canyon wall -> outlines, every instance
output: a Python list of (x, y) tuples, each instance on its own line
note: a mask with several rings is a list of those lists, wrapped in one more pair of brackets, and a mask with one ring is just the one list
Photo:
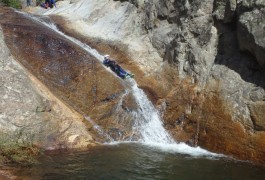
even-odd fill
[[(163, 65), (168, 62), (178, 75), (178, 83), (172, 86), (164, 101), (165, 105), (164, 122), (177, 138), (192, 144), (197, 145), (245, 159), (250, 159), (264, 163), (265, 153), (263, 149), (265, 144), (264, 140), (265, 104), (264, 89), (265, 85), (264, 54), (265, 30), (264, 1), (212, 1), (208, 0), (200, 1), (148, 1), (145, 6), (152, 6), (145, 9), (145, 13), (150, 16), (145, 16), (145, 28), (149, 28), (153, 46), (157, 48), (164, 61)], [(175, 34), (169, 43), (161, 40), (163, 36), (157, 35), (155, 31), (164, 32), (158, 29), (166, 27), (158, 23), (165, 21), (169, 24), (174, 24), (178, 27), (172, 30)]]
[[(135, 73), (135, 78), (140, 86), (147, 94), (160, 111), (163, 116), (165, 126), (177, 141), (182, 141), (194, 146), (198, 145), (209, 150), (230, 155), (243, 160), (249, 160), (265, 164), (265, 143), (264, 139), (265, 133), (265, 96), (264, 44), (265, 40), (264, 29), (265, 24), (264, 11), (265, 2), (258, 0), (192, 0), (148, 0), (112, 1), (100, 0), (96, 1), (90, 0), (80, 0), (75, 2), (66, 1), (57, 3), (57, 8), (46, 10), (39, 8), (30, 11), (36, 14), (49, 15), (57, 23), (59, 28), (66, 33), (77, 38), (95, 48), (102, 54), (109, 54), (113, 57), (124, 67)], [(107, 119), (103, 112), (99, 117), (97, 108), (91, 110), (81, 110), (88, 106), (84, 101), (76, 101), (75, 97), (82, 91), (81, 84), (79, 89), (72, 94), (70, 89), (67, 98), (59, 97), (70, 104), (75, 101), (82, 113), (94, 114), (93, 118), (103, 117)], [(113, 89), (109, 91), (103, 88), (101, 100), (123, 91), (123, 87), (115, 79), (105, 81)], [(118, 102), (109, 102), (106, 106), (107, 112), (112, 112), (112, 105)], [(97, 101), (95, 105), (105, 107), (104, 101)], [(80, 71), (75, 70), (76, 77), (82, 77)], [(110, 122), (100, 124), (108, 129)], [(75, 82), (85, 82), (84, 80), (77, 78)], [(85, 96), (93, 98), (93, 93)], [(111, 86), (108, 82), (112, 82), (116, 86)], [(45, 66), (38, 66), (41, 70)], [(80, 56), (85, 56), (82, 51)], [(50, 79), (45, 83), (50, 84)]]
[[(166, 1), (156, 0), (144, 1), (140, 0), (130, 1), (85, 1), (80, 0), (75, 4), (41, 13), (47, 15), (59, 15), (65, 19), (57, 22), (65, 32), (74, 36), (79, 37), (103, 53), (111, 54), (125, 67), (136, 73), (136, 78), (140, 87), (144, 89), (151, 99), (162, 112), (164, 120), (164, 125), (178, 141), (183, 141), (193, 145), (198, 145), (213, 151), (234, 156), (241, 159), (250, 160), (263, 163), (265, 159), (264, 124), (265, 120), (264, 77), (264, 2), (251, 0), (233, 1), (211, 0), (195, 1), (182, 0), (178, 1), (170, 0)], [(144, 75), (138, 76), (136, 70), (130, 66), (132, 62), (136, 64)], [(124, 51), (123, 56), (126, 61), (121, 59), (117, 50)]]

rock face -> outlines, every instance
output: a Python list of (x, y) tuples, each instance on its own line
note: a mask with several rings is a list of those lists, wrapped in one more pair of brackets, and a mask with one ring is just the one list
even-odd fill
[[(24, 69), (20, 64), (15, 61), (14, 56), (12, 56), (4, 41), (3, 28), (0, 28), (0, 90), (1, 94), (0, 99), (0, 118), (1, 146), (15, 144), (23, 146), (29, 146), (34, 145), (46, 149), (73, 148), (87, 147), (89, 145), (93, 144), (94, 142), (91, 136), (87, 131), (82, 120), (82, 116), (70, 109), (62, 103), (38, 80)], [(9, 10), (3, 9), (1, 8), (0, 20), (2, 24), (4, 17), (3, 13), (9, 14)]]
[[(88, 131), (82, 133), (92, 134), (93, 138), (99, 141), (108, 141), (113, 139), (120, 140), (125, 139), (131, 136), (130, 132), (132, 124), (131, 118), (129, 111), (135, 107), (135, 103), (130, 93), (125, 92), (126, 83), (105, 69), (101, 62), (89, 53), (83, 48), (61, 35), (52, 30), (48, 27), (33, 19), (28, 16), (17, 13), (7, 9), (2, 9), (4, 13), (0, 21), (3, 31), (5, 37), (5, 41), (12, 54), (22, 65), (40, 81), (61, 101), (78, 113), (79, 117), (84, 121), (82, 128), (75, 133), (68, 137), (69, 143), (74, 143), (81, 138), (80, 142), (92, 140), (91, 138), (81, 137), (78, 131)], [(50, 111), (49, 102), (43, 101), (42, 105), (36, 107), (36, 112), (43, 112)], [(92, 127), (95, 123), (101, 126), (101, 130)], [(129, 114), (121, 120), (119, 118), (121, 114)], [(68, 132), (68, 127), (60, 133)], [(53, 134), (48, 138), (53, 139)], [(111, 135), (105, 135), (111, 133)], [(44, 20), (45, 22), (49, 19)]]
[(253, 54), (256, 58), (259, 64), (264, 68), (264, 46), (265, 48), (264, 41), (264, 29), (265, 25), (264, 14), (265, 14), (264, 10), (265, 4), (263, 1), (259, 1), (251, 0), (252, 1), (245, 0), (237, 1), (233, 0), (228, 1), (216, 1), (216, 8), (215, 13), (217, 20), (221, 20), (225, 23), (229, 23), (238, 18), (237, 24), (237, 33), (238, 41), (240, 49), (244, 51), (248, 51)]
[[(145, 32), (141, 24), (144, 20), (142, 14), (144, 13), (137, 9), (135, 5), (126, 2), (122, 2), (117, 1), (114, 3), (111, 1), (102, 0), (96, 1), (87, 1), (81, 0), (77, 3), (69, 4), (70, 5), (65, 5), (60, 8), (53, 9), (44, 12), (40, 9), (36, 9), (36, 13), (39, 13), (47, 15), (51, 14), (55, 14), (63, 16), (70, 22), (65, 24), (70, 29), (74, 28), (78, 33), (83, 35), (87, 37), (93, 36), (93, 38), (102, 39), (107, 39), (111, 44), (115, 44), (121, 47), (123, 52), (127, 52), (128, 56), (133, 58), (135, 62), (139, 64), (143, 64), (144, 69), (147, 73), (152, 71), (153, 67), (159, 68), (159, 66), (162, 60), (156, 50), (149, 42), (150, 38)], [(72, 14), (74, 9), (78, 10), (73, 17)], [(107, 54), (110, 54), (110, 52), (103, 52)], [(59, 1), (57, 6), (60, 7)], [(116, 54), (111, 54), (114, 56)]]
[(239, 10), (240, 16), (239, 14), (238, 29), (238, 38), (241, 51), (242, 50), (246, 50), (252, 53), (256, 58), (259, 64), (264, 68), (265, 68), (264, 52), (265, 48), (265, 39), (264, 35), (265, 31), (265, 2), (263, 1), (241, 1), (243, 2), (237, 6), (239, 6)]
[[(58, 8), (45, 11), (36, 8), (36, 13), (52, 16), (62, 30), (66, 33), (76, 37), (99, 50), (103, 54), (110, 54), (118, 60), (120, 64), (135, 73), (138, 84), (147, 94), (163, 115), (165, 127), (169, 130), (176, 140), (186, 142), (191, 145), (200, 146), (209, 150), (230, 155), (243, 160), (249, 160), (264, 164), (265, 160), (265, 128), (264, 109), (265, 105), (264, 34), (264, 1), (258, 0), (196, 0), (192, 1), (182, 0), (177, 1), (171, 0), (123, 0), (119, 1), (91, 0), (81, 0), (61, 7), (58, 1)], [(92, 130), (93, 121), (101, 126), (112, 138), (119, 139), (121, 133), (124, 140), (129, 134), (127, 128), (130, 122), (129, 115), (124, 121), (119, 118), (135, 108), (136, 104), (130, 95), (124, 97), (124, 84), (104, 69), (100, 63), (92, 56), (69, 41), (37, 23), (6, 9), (1, 9), (0, 21), (6, 44), (14, 57), (36, 77), (30, 76), (35, 85), (41, 85), (40, 81), (48, 88), (46, 92), (52, 91), (58, 104), (62, 101), (80, 114), (73, 113), (62, 104), (57, 106), (47, 95), (25, 82), (29, 82), (27, 74), (19, 65), (12, 60), (3, 41), (1, 43), (2, 58), (1, 81), (0, 87), (2, 92), (0, 121), (3, 128), (1, 132), (12, 131), (12, 139), (19, 141), (33, 142), (45, 147), (59, 147), (63, 144), (88, 144), (91, 139), (80, 119), (84, 117), (89, 121), (87, 128), (96, 140), (107, 139), (104, 135), (99, 136)], [(26, 128), (34, 126), (39, 136)], [(82, 133), (77, 135), (75, 130), (80, 128)], [(52, 14), (60, 15), (64, 21)], [(117, 104), (122, 104), (119, 110)]]
[[(134, 0), (109, 2), (103, 1), (80, 1), (74, 4), (44, 13), (62, 15), (66, 22), (58, 21), (64, 31), (85, 41), (102, 52), (114, 55), (117, 51), (127, 53), (120, 57), (126, 57), (121, 63), (131, 70), (137, 72), (131, 65), (133, 60), (145, 73), (136, 73), (138, 83), (147, 93), (152, 100), (163, 113), (166, 127), (177, 140), (186, 142), (192, 145), (198, 145), (213, 151), (232, 155), (240, 159), (249, 160), (261, 163), (265, 163), (264, 100), (265, 75), (264, 68), (264, 1), (252, 0), (242, 0), (238, 1), (232, 0), (198, 0), (192, 1), (182, 0), (178, 1), (168, 0)], [(73, 15), (76, 11), (79, 15)]]
[[(263, 124), (265, 120), (263, 112), (264, 103), (265, 72), (264, 68), (264, 31), (264, 1), (236, 1), (232, 0), (226, 1), (219, 0), (213, 1), (184, 1), (145, 1), (145, 19), (144, 27), (149, 30), (149, 34), (152, 38), (152, 43), (166, 62), (174, 66), (175, 72), (169, 71), (167, 65), (163, 63), (164, 68), (159, 75), (164, 87), (168, 86), (168, 92), (164, 100), (160, 100), (157, 104), (166, 103), (164, 115), (165, 125), (178, 140), (208, 148), (215, 151), (233, 155), (242, 159), (250, 159), (257, 162), (264, 163), (265, 159), (265, 152), (263, 148), (265, 143), (263, 139), (264, 135)], [(156, 34), (166, 31), (171, 33), (163, 34)]]

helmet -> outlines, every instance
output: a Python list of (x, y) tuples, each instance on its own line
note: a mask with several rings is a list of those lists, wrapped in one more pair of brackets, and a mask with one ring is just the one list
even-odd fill
[(104, 59), (108, 59), (110, 57), (107, 53), (107, 55), (104, 55)]

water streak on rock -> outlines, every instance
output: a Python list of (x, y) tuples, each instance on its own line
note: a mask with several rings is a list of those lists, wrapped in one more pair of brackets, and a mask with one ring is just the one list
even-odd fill
[[(40, 34), (41, 38), (40, 44), (44, 43), (46, 46), (36, 52), (39, 53), (42, 49), (48, 58), (42, 57), (42, 66), (40, 70), (42, 72), (39, 76), (42, 80), (46, 82), (49, 87), (51, 82), (56, 90), (61, 89), (58, 95), (72, 106), (78, 111), (84, 114), (85, 119), (89, 121), (99, 134), (105, 136), (108, 140), (113, 141), (113, 137), (116, 140), (133, 140), (151, 143), (174, 143), (174, 141), (163, 127), (159, 114), (142, 90), (138, 88), (136, 83), (133, 79), (126, 81), (118, 81), (117, 78), (113, 79), (121, 84), (127, 90), (118, 98), (110, 116), (114, 116), (120, 122), (122, 118), (123, 123), (108, 127), (107, 125), (101, 124), (106, 130), (104, 130), (91, 119), (96, 119), (98, 122), (99, 116), (97, 115), (88, 119), (87, 116), (92, 111), (98, 111), (99, 107), (96, 106), (99, 105), (98, 99), (102, 99), (97, 96), (102, 90), (99, 86), (105, 86), (98, 81), (98, 69), (103, 69), (103, 66), (99, 66), (103, 58), (97, 51), (72, 37), (70, 37), (59, 31), (53, 23), (47, 23), (47, 20), (44, 21), (40, 18), (23, 13), (22, 13), (25, 18), (20, 18), (24, 21), (30, 21), (40, 25), (35, 27), (43, 26), (52, 37), (52, 38), (47, 37), (43, 34)], [(87, 100), (85, 99), (79, 96), (87, 89), (78, 84), (83, 74), (83, 73), (77, 70), (81, 65), (84, 68), (89, 65), (93, 66), (89, 69), (92, 71), (90, 78), (92, 82), (88, 88), (92, 88), (87, 99), (90, 100), (90, 105), (83, 101)], [(124, 115), (123, 99), (129, 94), (128, 91), (130, 91), (138, 106), (135, 112), (126, 112), (127, 116)], [(28, 67), (31, 66), (32, 70), (34, 71), (31, 63), (28, 62), (28, 58), (23, 58), (22, 62)], [(65, 96), (63, 91), (68, 90), (70, 95)], [(67, 52), (72, 56), (62, 59), (62, 56), (67, 56)], [(21, 46), (16, 44), (16, 40), (11, 42), (20, 48)], [(70, 73), (74, 65), (75, 74)], [(54, 50), (58, 50), (60, 54), (59, 59), (57, 52)], [(113, 124), (116, 122), (112, 120), (108, 122)], [(47, 74), (53, 75), (52, 80)], [(58, 77), (58, 70), (62, 75)], [(53, 36), (58, 36), (59, 41)], [(84, 60), (84, 56), (89, 58)], [(80, 105), (80, 100), (84, 104)], [(48, 62), (43, 65), (45, 60)], [(54, 58), (58, 58), (58, 60), (53, 60)], [(69, 45), (65, 45), (67, 41)], [(75, 98), (71, 98), (74, 94)], [(85, 108), (89, 108), (88, 112)], [(104, 113), (105, 109), (101, 109)], [(71, 58), (74, 56), (75, 60)], [(64, 37), (67, 40), (63, 40)], [(34, 72), (38, 74), (40, 72)]]

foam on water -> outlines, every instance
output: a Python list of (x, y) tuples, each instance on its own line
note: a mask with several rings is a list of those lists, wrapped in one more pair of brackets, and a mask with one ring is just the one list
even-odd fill
[(161, 143), (155, 143), (137, 142), (125, 141), (121, 142), (113, 141), (115, 142), (106, 143), (103, 145), (118, 146), (116, 145), (128, 144), (132, 144), (132, 143), (136, 144), (140, 144), (147, 147), (168, 153), (179, 154), (183, 154), (188, 155), (194, 157), (202, 157), (215, 158), (219, 158), (226, 157), (225, 155), (221, 154), (213, 153), (199, 147), (193, 147), (186, 145), (188, 144), (182, 143), (167, 144)]
[[(194, 148), (187, 145), (183, 143), (176, 143), (169, 133), (165, 129), (159, 113), (148, 99), (143, 90), (139, 89), (135, 80), (131, 79), (123, 82), (126, 88), (127, 88), (126, 93), (131, 91), (139, 107), (136, 113), (134, 113), (134, 125), (131, 130), (141, 135), (141, 139), (135, 143), (139, 143), (140, 143), (146, 146), (162, 150), (162, 151), (171, 152), (175, 153), (188, 154), (192, 156), (223, 156), (213, 153), (212, 153), (199, 147)], [(87, 45), (76, 39), (65, 34), (58, 29), (55, 24), (46, 22), (39, 18), (22, 12), (17, 11), (27, 17), (47, 27), (56, 32), (60, 35), (71, 41), (91, 54), (95, 57), (101, 62), (103, 61), (103, 56), (97, 50), (93, 49)], [(101, 127), (96, 124), (93, 120), (86, 116), (85, 117), (86, 120), (91, 123), (95, 130), (97, 130), (99, 134), (106, 137), (110, 142), (107, 143), (110, 145), (114, 145), (122, 143), (133, 143), (135, 142), (129, 141), (116, 141), (103, 131)]]

